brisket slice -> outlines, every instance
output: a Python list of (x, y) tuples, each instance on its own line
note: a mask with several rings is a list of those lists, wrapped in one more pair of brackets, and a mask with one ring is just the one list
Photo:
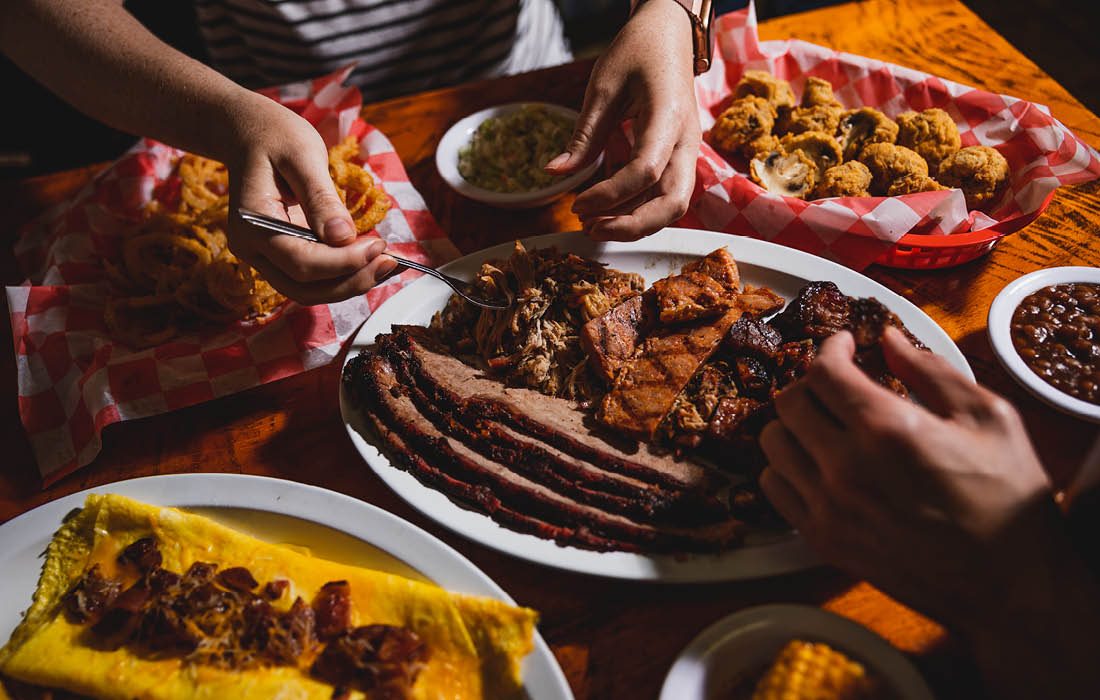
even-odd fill
[[(666, 453), (659, 453), (646, 444), (623, 445), (621, 439), (589, 424), (583, 412), (572, 402), (527, 389), (508, 387), (497, 380), (484, 377), (482, 372), (450, 355), (434, 341), (427, 329), (415, 326), (395, 326), (393, 334), (378, 340), (391, 353), (398, 353), (425, 393), (453, 404), (463, 404), (488, 419), (502, 423), (523, 434), (533, 437), (578, 459), (588, 462), (605, 471), (619, 474), (665, 489), (703, 494), (715, 493), (728, 479), (716, 471)], [(699, 506), (704, 508), (709, 501), (699, 501)]]
[[(562, 528), (557, 540), (590, 547), (588, 533), (614, 542), (617, 549), (660, 551), (714, 551), (728, 546), (742, 534), (745, 525), (733, 519), (697, 528), (650, 525), (582, 503), (547, 486), (533, 481), (506, 465), (482, 455), (455, 437), (445, 434), (420, 412), (387, 359), (369, 352), (361, 377), (366, 382), (374, 402), (370, 408), (386, 427), (403, 441), (406, 453), (414, 453), (456, 480), (485, 487), (506, 508)], [(578, 531), (583, 535), (574, 541), (571, 534)]]
[(349, 378), (349, 387), (354, 385), (353, 396), (363, 410), (362, 414), (380, 439), (381, 445), (393, 465), (413, 475), (420, 482), (443, 493), (460, 504), (487, 515), (505, 527), (561, 543), (604, 551), (618, 549), (617, 543), (584, 530), (556, 525), (504, 505), (489, 487), (457, 478), (428, 462), (406, 443), (404, 439), (384, 422), (376, 408), (378, 404), (377, 385), (367, 378), (371, 367), (379, 358), (365, 352), (349, 361), (344, 375)]
[[(403, 388), (421, 413), (441, 431), (473, 448), (485, 457), (506, 465), (527, 478), (583, 503), (645, 522), (652, 522), (678, 516), (677, 522), (696, 522), (699, 516), (693, 502), (675, 498), (646, 483), (604, 471), (482, 416), (460, 405), (448, 405), (447, 400), (439, 401), (423, 392), (398, 353), (391, 353), (387, 358)], [(612, 490), (601, 490), (598, 486), (610, 486)], [(728, 517), (728, 512), (722, 510), (720, 517)]]

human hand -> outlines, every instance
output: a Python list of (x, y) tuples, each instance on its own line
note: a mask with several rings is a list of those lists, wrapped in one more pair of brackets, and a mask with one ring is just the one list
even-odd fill
[(1089, 644), (1100, 617), (1098, 589), (1070, 544), (1045, 474), (1016, 411), (1003, 399), (970, 381), (940, 357), (914, 348), (898, 330), (888, 327), (882, 342), (887, 367), (912, 390), (924, 406), (902, 398), (873, 382), (851, 361), (856, 347), (849, 333), (828, 338), (804, 379), (781, 392), (774, 400), (778, 417), (763, 430), (760, 443), (770, 463), (761, 476), (761, 486), (777, 509), (824, 559), (954, 628), (972, 643), (978, 663), (998, 697), (1094, 697), (1100, 682)]
[[(313, 126), (297, 114), (258, 94), (240, 109), (227, 162), (230, 176), (230, 205), (229, 242), (234, 254), (251, 265), (280, 292), (301, 304), (318, 304), (343, 300), (366, 292), (396, 267), (397, 263), (383, 253), (387, 243), (376, 238), (358, 237), (352, 219), (339, 197), (329, 175), (327, 147)], [(234, 214), (240, 206), (272, 217), (305, 225), (318, 234), (325, 244), (318, 244), (291, 236), (274, 235), (243, 222)]]
[(856, 346), (848, 332), (829, 338), (804, 379), (776, 396), (777, 420), (765, 427), (760, 443), (770, 462), (760, 481), (771, 501), (823, 558), (940, 618), (953, 621), (984, 608), (990, 588), (1002, 588), (1004, 577), (1051, 533), (1049, 515), (1056, 512), (1049, 483), (1015, 410), (1003, 399), (966, 379), (941, 357), (913, 348), (900, 332), (889, 328), (882, 341), (887, 366), (923, 401), (923, 407), (876, 384), (851, 361)]
[(696, 162), (701, 136), (695, 97), (691, 22), (686, 12), (673, 0), (650, 0), (641, 5), (596, 64), (588, 84), (584, 104), (569, 147), (546, 166), (549, 172), (562, 175), (573, 173), (596, 158), (603, 149), (609, 135), (623, 119), (634, 118), (634, 146), (630, 161), (607, 180), (601, 181), (578, 196), (573, 207), (588, 235), (598, 240), (635, 240), (650, 234), (680, 218), (686, 212), (694, 184)]

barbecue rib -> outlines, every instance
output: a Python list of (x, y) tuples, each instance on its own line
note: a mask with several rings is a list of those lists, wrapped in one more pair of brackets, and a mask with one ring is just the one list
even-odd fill
[(672, 409), (675, 399), (698, 369), (714, 352), (731, 327), (745, 313), (756, 313), (782, 304), (782, 299), (769, 290), (760, 289), (732, 296), (732, 308), (717, 319), (680, 327), (660, 328), (644, 341), (632, 359), (621, 368), (610, 391), (603, 399), (596, 417), (606, 426), (644, 441), (653, 439), (662, 420)]
[(647, 291), (642, 294), (634, 296), (618, 304), (600, 316), (590, 320), (582, 327), (579, 338), (582, 347), (588, 355), (590, 365), (606, 383), (611, 383), (620, 367), (634, 355), (639, 341), (647, 335), (656, 324), (658, 313), (654, 292)]

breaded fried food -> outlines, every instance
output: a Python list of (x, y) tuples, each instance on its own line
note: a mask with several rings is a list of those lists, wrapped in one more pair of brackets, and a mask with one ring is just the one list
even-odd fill
[(782, 150), (775, 150), (763, 157), (754, 158), (750, 163), (749, 172), (751, 179), (769, 192), (786, 196), (804, 199), (813, 191), (819, 178), (819, 170), (813, 159), (804, 152), (799, 150), (788, 153)]
[(926, 161), (918, 154), (910, 149), (890, 143), (871, 143), (863, 148), (859, 161), (863, 163), (871, 173), (870, 194), (877, 196), (892, 196), (914, 192), (924, 191), (928, 186), (929, 175)]
[(742, 150), (747, 158), (765, 157), (773, 151), (781, 149), (781, 139), (773, 134), (769, 134), (760, 137), (747, 144)]
[(864, 164), (858, 161), (848, 161), (825, 170), (814, 193), (814, 198), (837, 197), (863, 197), (870, 196), (869, 188), (872, 178), (870, 171)]
[(865, 146), (875, 143), (894, 143), (898, 132), (898, 125), (879, 110), (867, 107), (846, 111), (842, 116), (837, 131), (837, 139), (841, 146), (844, 160), (858, 159)]
[(845, 110), (839, 103), (835, 105), (815, 105), (807, 107), (798, 107), (792, 110), (783, 112), (778, 118), (776, 124), (776, 131), (781, 134), (799, 134), (811, 131), (823, 131), (830, 134), (836, 133)]
[(776, 123), (776, 131), (780, 134), (799, 134), (811, 131), (822, 131), (828, 134), (834, 134), (837, 130), (845, 108), (836, 100), (830, 83), (820, 78), (810, 77), (806, 81), (800, 105), (792, 110), (781, 110)]
[(937, 172), (941, 163), (946, 157), (959, 150), (961, 142), (957, 126), (948, 113), (941, 109), (933, 108), (919, 112), (906, 112), (897, 117), (898, 132), (896, 144), (909, 148), (922, 156), (927, 161), (931, 172)]
[(776, 77), (765, 71), (757, 70), (749, 70), (744, 73), (741, 79), (735, 87), (733, 94), (735, 99), (751, 96), (763, 97), (777, 110), (794, 108), (796, 104), (793, 91), (787, 81)]
[(842, 153), (838, 142), (829, 133), (820, 131), (809, 131), (796, 135), (786, 135), (780, 141), (783, 150), (787, 152), (801, 151), (813, 159), (820, 173), (842, 162)]
[(947, 187), (956, 187), (963, 190), (969, 209), (980, 209), (992, 205), (998, 198), (1008, 180), (1009, 166), (1003, 155), (994, 148), (983, 146), (971, 146), (961, 149), (946, 157), (941, 164), (938, 176), (940, 182)]
[(730, 153), (739, 153), (751, 159), (760, 151), (771, 148), (774, 138), (771, 133), (775, 122), (776, 114), (774, 106), (764, 97), (753, 95), (748, 95), (734, 101), (719, 117), (710, 131), (710, 139), (713, 146)]
[(832, 85), (828, 80), (812, 76), (807, 78), (803, 90), (803, 94), (799, 106), (808, 107), (822, 105), (832, 105), (841, 106), (835, 97)]

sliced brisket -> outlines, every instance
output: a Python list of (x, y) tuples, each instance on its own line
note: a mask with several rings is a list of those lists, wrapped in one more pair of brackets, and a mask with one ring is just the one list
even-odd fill
[(380, 359), (370, 354), (362, 354), (350, 360), (344, 374), (357, 388), (356, 395), (362, 402), (362, 413), (381, 441), (381, 445), (393, 465), (410, 473), (424, 484), (438, 490), (462, 505), (487, 515), (505, 527), (559, 542), (604, 551), (618, 549), (617, 543), (584, 530), (552, 524), (528, 514), (505, 506), (490, 488), (454, 476), (427, 461), (384, 421), (376, 408), (378, 404), (377, 385), (368, 379), (372, 365)]
[(661, 488), (705, 494), (714, 493), (725, 481), (725, 477), (698, 464), (657, 451), (645, 444), (622, 445), (623, 441), (590, 424), (574, 403), (564, 399), (549, 397), (529, 389), (508, 387), (448, 354), (434, 342), (426, 329), (414, 326), (396, 326), (392, 335), (378, 339), (388, 354), (398, 353), (419, 384), (428, 394), (453, 405), (462, 404), (486, 418), (502, 423), (519, 432), (542, 441), (575, 458), (586, 461), (603, 470), (620, 474)]
[[(441, 431), (419, 410), (388, 360), (376, 354), (369, 354), (361, 377), (370, 387), (369, 391), (375, 402), (371, 407), (383, 424), (403, 442), (407, 454), (411, 451), (455, 479), (487, 488), (501, 506), (513, 512), (530, 514), (533, 518), (561, 528), (556, 539), (592, 547), (590, 533), (597, 538), (615, 542), (618, 549), (664, 551), (710, 551), (724, 548), (741, 535), (744, 525), (732, 519), (696, 528), (653, 525), (636, 521), (581, 502), (546, 485), (533, 481), (505, 464), (485, 456), (460, 440)], [(579, 531), (583, 537), (572, 538)]]

